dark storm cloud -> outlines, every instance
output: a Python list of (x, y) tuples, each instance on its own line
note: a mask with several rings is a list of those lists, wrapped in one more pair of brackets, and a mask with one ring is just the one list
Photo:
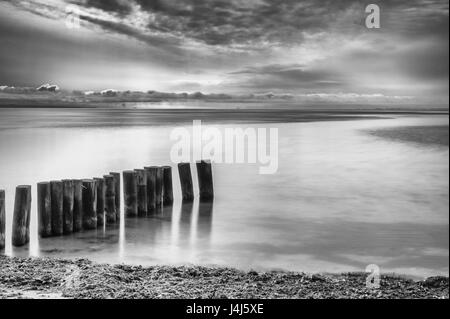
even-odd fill
[(116, 33), (134, 38), (147, 44), (151, 46), (158, 47), (164, 46), (164, 48), (168, 50), (172, 50), (172, 53), (177, 53), (180, 49), (180, 41), (174, 37), (163, 37), (141, 32), (141, 31), (128, 25), (124, 23), (119, 23), (111, 21), (100, 19), (93, 17), (85, 15), (80, 15), (80, 20), (88, 22), (94, 24), (101, 27), (106, 30)]
[[(153, 21), (149, 22), (148, 29), (173, 33), (211, 45), (248, 44), (248, 43), (268, 41), (273, 42), (284, 42), (302, 38), (301, 31), (317, 31), (325, 29), (339, 17), (340, 13), (353, 8), (355, 1), (324, 1), (319, 5), (314, 1), (310, 0), (304, 1), (293, 0), (281, 1), (244, 1), (212, 0), (208, 1), (198, 0), (183, 0), (179, 1), (167, 0), (163, 1), (155, 0), (151, 1), (137, 0), (134, 2), (139, 5), (142, 10), (155, 14)], [(115, 8), (118, 14), (122, 14), (124, 10), (120, 6), (109, 5), (108, 12)], [(99, 2), (97, 8), (103, 9), (105, 4)], [(356, 6), (362, 8), (361, 3)], [(349, 22), (350, 27), (353, 22)]]
[[(136, 0), (132, 3), (138, 4), (142, 10), (155, 14), (153, 19), (148, 24), (148, 30), (164, 31), (212, 45), (248, 44), (257, 42), (284, 43), (288, 44), (302, 40), (302, 32), (335, 31), (341, 29), (346, 32), (359, 30), (364, 22), (366, 1), (344, 0), (339, 1), (331, 0), (316, 1), (310, 0), (286, 0), (282, 1), (266, 0), (251, 0), (247, 1), (227, 0)], [(448, 34), (448, 2), (440, 0), (428, 1), (387, 0), (378, 2), (382, 10), (384, 27), (391, 32), (400, 32), (407, 33), (412, 36), (419, 36), (425, 34)], [(121, 1), (86, 1), (85, 6), (95, 7), (109, 12), (113, 11), (120, 15), (130, 12), (128, 7), (123, 5)]]
[[(324, 0), (320, 1), (310, 0), (286, 0), (282, 1), (268, 0), (127, 0), (73, 0), (69, 3), (75, 3), (87, 9), (94, 8), (119, 16), (123, 20), (101, 22), (105, 17), (96, 17), (96, 22), (107, 30), (121, 32), (126, 24), (131, 24), (135, 18), (131, 13), (133, 7), (144, 12), (150, 13), (151, 17), (145, 27), (127, 34), (145, 42), (146, 37), (141, 35), (155, 32), (162, 36), (174, 36), (185, 39), (191, 39), (211, 46), (245, 45), (267, 45), (280, 44), (290, 46), (303, 41), (304, 33), (335, 32), (351, 33), (361, 32), (366, 14), (364, 10), (368, 2), (357, 0)], [(448, 36), (448, 1), (440, 0), (385, 0), (376, 2), (381, 7), (383, 28), (379, 32), (392, 33), (401, 33), (414, 38), (424, 36)], [(10, 2), (23, 8), (42, 14), (42, 10), (37, 10), (32, 1)], [(39, 7), (44, 6), (39, 2)]]

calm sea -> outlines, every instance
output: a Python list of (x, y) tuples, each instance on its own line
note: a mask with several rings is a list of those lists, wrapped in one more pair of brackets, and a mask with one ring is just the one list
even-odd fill
[[(320, 117), (308, 122), (247, 121), (232, 116), (221, 122), (221, 114), (204, 116), (204, 126), (213, 125), (223, 131), (226, 127), (257, 128), (278, 128), (278, 172), (272, 175), (259, 175), (259, 164), (213, 164), (216, 198), (212, 205), (198, 203), (182, 206), (176, 163), (171, 163), (169, 153), (173, 143), (169, 137), (175, 127), (186, 127), (189, 131), (195, 116), (172, 114), (168, 111), (163, 112), (127, 110), (113, 111), (94, 109), (0, 109), (0, 188), (6, 190), (7, 240), (6, 254), (21, 256), (48, 256), (89, 258), (101, 262), (143, 264), (190, 264), (217, 265), (259, 270), (278, 269), (312, 272), (364, 271), (367, 264), (377, 264), (382, 272), (393, 272), (418, 277), (449, 273), (449, 175), (448, 115), (377, 114), (374, 118), (347, 119), (333, 118), (321, 122)], [(57, 238), (37, 239), (36, 182), (67, 178), (91, 178), (115, 171), (167, 164), (173, 166), (175, 205), (149, 217), (122, 220), (122, 224)], [(31, 242), (29, 246), (18, 248), (11, 247), (11, 224), (15, 186), (30, 183), (33, 187)], [(197, 184), (193, 164), (194, 188)]]

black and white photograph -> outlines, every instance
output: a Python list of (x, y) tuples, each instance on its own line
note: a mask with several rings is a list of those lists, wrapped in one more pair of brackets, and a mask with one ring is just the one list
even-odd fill
[(146, 299), (150, 304), (164, 298), (174, 300), (172, 311), (177, 318), (244, 318), (251, 314), (259, 318), (283, 310), (270, 302), (289, 299), (293, 306), (305, 299), (449, 299), (449, 1), (441, 0), (0, 0), (0, 299)]

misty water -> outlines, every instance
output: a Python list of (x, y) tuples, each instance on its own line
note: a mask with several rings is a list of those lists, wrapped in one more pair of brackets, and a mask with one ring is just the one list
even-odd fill
[[(5, 254), (17, 256), (47, 256), (90, 259), (100, 262), (150, 265), (159, 264), (188, 264), (217, 265), (260, 270), (279, 269), (312, 272), (364, 271), (367, 264), (377, 264), (382, 272), (393, 272), (418, 277), (449, 273), (449, 178), (448, 115), (381, 115), (350, 120), (334, 118), (323, 121), (284, 123), (269, 121), (246, 123), (238, 118), (220, 122), (220, 114), (208, 124), (223, 130), (228, 127), (278, 128), (279, 144), (278, 172), (272, 175), (259, 175), (259, 164), (213, 164), (216, 201), (212, 204), (200, 203), (196, 199), (192, 205), (181, 205), (181, 194), (176, 164), (171, 162), (169, 153), (173, 143), (169, 137), (175, 127), (185, 127), (191, 131), (191, 117), (162, 113), (81, 109), (52, 110), (48, 109), (0, 109), (0, 189), (6, 189), (7, 243)], [(121, 218), (121, 225), (108, 225), (93, 231), (85, 231), (67, 236), (38, 239), (37, 228), (36, 183), (56, 179), (97, 177), (112, 171), (122, 171), (152, 165), (169, 165), (173, 167), (175, 204), (144, 218)], [(31, 241), (26, 247), (12, 248), (10, 239), (15, 186), (28, 183), (33, 186)], [(195, 191), (197, 186), (195, 165), (191, 165)]]

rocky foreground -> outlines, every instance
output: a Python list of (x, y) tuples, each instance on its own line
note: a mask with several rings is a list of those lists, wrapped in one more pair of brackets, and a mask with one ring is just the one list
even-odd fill
[(40, 258), (15, 258), (0, 256), (0, 298), (207, 298), (445, 298), (449, 299), (449, 277), (431, 277), (424, 281), (415, 281), (391, 275), (382, 275), (380, 289), (366, 288), (366, 273), (320, 274), (311, 274), (287, 272), (243, 272), (235, 269), (188, 266), (177, 267), (165, 266), (142, 267), (138, 266), (98, 264), (85, 259), (71, 260)]

